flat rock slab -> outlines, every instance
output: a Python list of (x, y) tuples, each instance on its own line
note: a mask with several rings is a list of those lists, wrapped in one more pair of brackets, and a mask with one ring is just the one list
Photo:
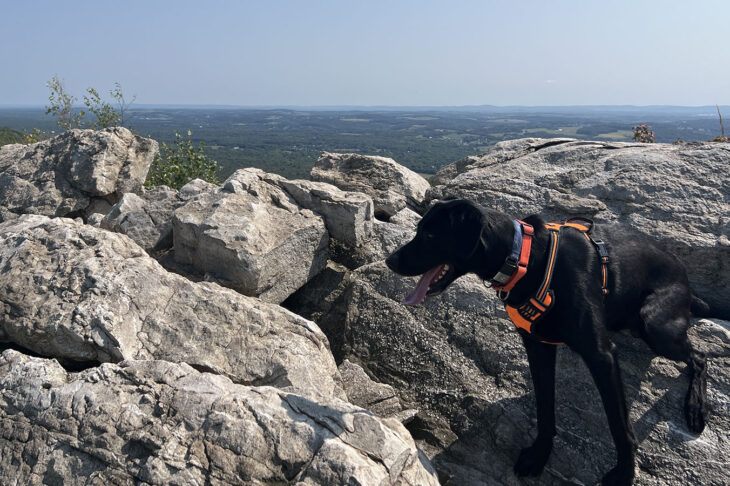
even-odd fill
[(316, 325), (278, 306), (247, 297), (212, 283), (195, 283), (166, 271), (127, 236), (84, 225), (68, 219), (27, 215), (0, 225), (0, 340), (13, 342), (46, 356), (86, 361), (116, 362), (128, 359), (158, 359), (186, 363), (196, 368), (226, 375), (237, 383), (274, 386), (299, 393), (344, 397), (339, 376), (325, 336)]
[(377, 418), (370, 413), (340, 400), (318, 401), (272, 388), (236, 385), (223, 376), (197, 372), (187, 365), (158, 361), (128, 361), (118, 364), (106, 364), (71, 376), (54, 361), (28, 357), (8, 349), (0, 357), (0, 480), (4, 484), (146, 484), (227, 485), (291, 484), (300, 486), (356, 484), (429, 486), (439, 484), (427, 459), (419, 452), (407, 431), (395, 420)]
[(259, 297), (267, 302), (280, 303), (326, 267), (329, 237), (323, 219), (308, 209), (303, 209), (272, 181), (278, 177), (257, 170), (243, 169), (233, 174), (219, 190), (200, 194), (175, 211), (173, 229), (175, 260), (180, 263), (190, 265), (224, 285), (247, 295)]
[(101, 199), (106, 208), (117, 201), (124, 192), (140, 192), (153, 158), (158, 152), (158, 142), (137, 136), (124, 128), (118, 127), (98, 131), (74, 129), (48, 140), (30, 145), (7, 145), (0, 148), (0, 221), (25, 213), (53, 216), (85, 216), (95, 211)]
[(353, 191), (365, 193), (373, 199), (375, 206), (375, 213), (378, 217), (386, 219), (394, 215), (405, 207), (409, 207), (417, 211), (421, 210), (425, 194), (430, 185), (424, 178), (389, 158), (356, 154), (343, 154), (324, 152), (317, 161), (310, 174), (310, 178), (314, 181), (327, 182), (347, 191)]
[(730, 320), (730, 300), (727, 295), (730, 275), (730, 143), (650, 144), (594, 142), (565, 139), (523, 139), (500, 143), (484, 156), (470, 158), (447, 169), (459, 175), (429, 191), (428, 199), (466, 198), (484, 206), (503, 211), (515, 218), (537, 213), (552, 221), (561, 221), (574, 216), (590, 217), (599, 222), (620, 223), (654, 239), (664, 248), (678, 257), (686, 265), (693, 290), (711, 305), (714, 316)]

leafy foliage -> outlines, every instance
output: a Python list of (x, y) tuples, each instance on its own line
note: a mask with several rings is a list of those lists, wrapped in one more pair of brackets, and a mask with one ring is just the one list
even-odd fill
[(188, 130), (186, 139), (178, 133), (175, 134), (175, 142), (171, 147), (162, 141), (159, 155), (154, 159), (145, 183), (147, 187), (163, 185), (178, 189), (191, 180), (199, 178), (212, 183), (218, 183), (216, 172), (218, 164), (204, 153), (205, 144), (201, 141), (198, 148), (194, 147), (191, 137), (192, 133)]
[[(129, 122), (128, 110), (130, 105), (135, 101), (136, 96), (129, 101), (125, 99), (120, 82), (115, 83), (115, 87), (109, 93), (116, 107), (111, 103), (104, 100), (96, 89), (92, 87), (87, 88), (86, 93), (83, 98), (87, 110), (75, 110), (73, 106), (77, 99), (67, 92), (62, 80), (55, 75), (45, 84), (50, 90), (49, 101), (50, 105), (46, 107), (46, 114), (50, 114), (57, 118), (57, 124), (67, 130), (74, 128), (88, 128), (99, 129), (124, 125)], [(86, 121), (87, 112), (96, 116), (96, 121)]]
[(96, 122), (88, 124), (90, 128), (105, 128), (117, 126), (121, 118), (112, 105), (102, 99), (96, 89), (89, 87), (87, 91), (88, 96), (84, 94), (84, 103), (89, 111), (96, 116)]
[(26, 144), (31, 144), (36, 143), (43, 139), (47, 138), (47, 134), (44, 134), (41, 130), (37, 128), (33, 128), (31, 132), (26, 132), (24, 128), (23, 133), (23, 138), (21, 143)]
[(83, 121), (85, 114), (83, 110), (74, 112), (73, 106), (76, 98), (68, 93), (62, 81), (54, 74), (52, 78), (45, 84), (50, 90), (49, 101), (50, 105), (46, 107), (46, 114), (50, 114), (56, 117), (58, 125), (67, 130), (80, 127)]
[(655, 143), (655, 132), (649, 130), (649, 126), (645, 124), (640, 124), (640, 125), (632, 127), (633, 131), (634, 131), (633, 140), (643, 143)]

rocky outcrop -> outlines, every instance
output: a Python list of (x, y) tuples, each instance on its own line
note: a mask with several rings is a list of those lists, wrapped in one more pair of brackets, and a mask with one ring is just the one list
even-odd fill
[(195, 179), (181, 188), (180, 191), (164, 186), (158, 186), (144, 191), (141, 196), (133, 193), (127, 193), (117, 202), (99, 222), (99, 226), (106, 229), (127, 235), (148, 252), (152, 253), (170, 248), (173, 244), (172, 227), (172, 220), (175, 210), (190, 199), (202, 193), (212, 192), (219, 187), (199, 179)]
[(598, 222), (615, 222), (627, 226), (658, 241), (662, 247), (681, 259), (687, 268), (693, 290), (710, 304), (716, 316), (730, 319), (730, 302), (727, 291), (730, 274), (730, 188), (727, 177), (730, 143), (702, 143), (678, 145), (593, 142), (569, 140), (525, 139), (498, 144), (484, 156), (468, 159), (468, 164), (454, 168), (458, 175), (446, 183), (430, 189), (428, 199), (462, 197), (518, 217), (538, 212), (550, 220), (560, 221), (573, 216), (591, 217)]
[(71, 130), (51, 139), (31, 145), (8, 145), (0, 147), (0, 221), (13, 218), (17, 215), (29, 213), (50, 216), (79, 216), (84, 217), (97, 212), (104, 212), (125, 193), (140, 193), (150, 165), (158, 150), (158, 145), (156, 141), (134, 135), (126, 128), (111, 128), (99, 131), (87, 130)]
[(375, 215), (386, 220), (405, 207), (420, 211), (426, 190), (430, 187), (426, 180), (414, 172), (398, 164), (391, 159), (377, 156), (365, 156), (357, 154), (340, 154), (324, 152), (317, 161), (310, 174), (312, 180), (330, 183), (344, 190), (360, 192), (367, 194), (373, 199), (375, 206)]
[(327, 263), (329, 238), (323, 219), (310, 210), (302, 208), (273, 181), (280, 178), (254, 169), (242, 169), (233, 174), (219, 190), (199, 194), (175, 211), (173, 222), (174, 255), (177, 262), (190, 265), (219, 282), (246, 295), (255, 296), (269, 302), (280, 303), (323, 269)]
[(377, 418), (369, 412), (336, 399), (322, 403), (272, 388), (236, 385), (223, 376), (197, 372), (188, 366), (161, 361), (126, 361), (120, 364), (107, 364), (71, 376), (55, 361), (27, 357), (10, 349), (0, 356), (0, 475), (7, 484), (58, 484), (75, 485), (98, 484), (229, 484), (233, 485), (292, 484), (302, 486), (343, 484), (425, 486), (438, 484), (435, 474), (406, 431), (396, 420)]
[[(381, 260), (410, 239), (428, 199), (466, 197), (517, 216), (535, 212), (557, 220), (574, 215), (627, 224), (659, 238), (688, 264), (696, 291), (721, 311), (727, 280), (728, 221), (727, 144), (671, 146), (527, 139), (499, 143), (488, 154), (465, 158), (436, 175), (434, 188), (388, 159), (325, 153), (311, 176), (318, 181), (293, 181), (255, 169), (239, 170), (220, 187), (196, 180), (177, 191), (162, 187), (142, 191), (130, 181), (144, 179), (125, 168), (146, 143), (118, 130), (93, 133), (74, 131), (33, 147), (13, 146), (0, 150), (0, 250), (0, 350), (0, 363), (0, 483), (16, 484), (322, 484), (437, 484), (428, 458), (417, 450), (401, 421), (434, 463), (444, 485), (518, 484), (511, 468), (519, 452), (534, 437), (534, 398), (522, 344), (494, 294), (473, 276), (459, 279), (441, 296), (409, 309), (399, 303), (415, 280), (391, 274)], [(730, 421), (730, 322), (696, 319), (690, 333), (695, 346), (709, 355), (708, 426), (699, 437), (687, 433), (681, 409), (687, 384), (682, 365), (654, 356), (642, 342), (623, 335), (615, 336), (639, 446), (636, 484), (726, 484)], [(599, 396), (582, 362), (567, 349), (560, 348), (558, 371), (558, 434), (551, 459), (541, 477), (518, 481), (523, 484), (594, 484), (614, 464), (614, 451)], [(28, 215), (23, 212), (80, 217), (75, 220)], [(168, 273), (150, 254), (169, 268), (190, 278)], [(113, 165), (126, 156), (115, 178)]]
[[(442, 296), (428, 299), (421, 307), (407, 308), (399, 303), (416, 281), (394, 275), (380, 262), (353, 271), (340, 297), (319, 323), (331, 339), (337, 360), (353, 359), (372, 377), (396, 389), (403, 406), (421, 410), (407, 426), (421, 447), (429, 454), (446, 485), (518, 484), (511, 468), (521, 448), (529, 445), (534, 433), (535, 410), (529, 372), (520, 340), (495, 294), (474, 276), (458, 279)], [(699, 319), (690, 331), (693, 344), (709, 356), (708, 397), (709, 401), (708, 428), (698, 437), (688, 433), (683, 416), (683, 403), (688, 381), (683, 372), (685, 366), (656, 356), (639, 340), (617, 334), (623, 377), (639, 444), (636, 484), (723, 484), (727, 479), (725, 458), (730, 452), (725, 436), (730, 428), (727, 406), (730, 401), (730, 322)], [(540, 478), (520, 480), (525, 484), (595, 484), (614, 464), (614, 449), (600, 398), (587, 370), (578, 357), (561, 346), (558, 359), (557, 400), (558, 433), (549, 463)]]
[(115, 234), (67, 219), (27, 215), (0, 226), (0, 341), (10, 341), (43, 355), (90, 362), (116, 362), (128, 359), (143, 360), (157, 359), (186, 363), (196, 368), (225, 375), (237, 383), (272, 386), (303, 394), (345, 397), (325, 336), (316, 325), (277, 306), (244, 296), (211, 283), (194, 283), (166, 271), (125, 235)]

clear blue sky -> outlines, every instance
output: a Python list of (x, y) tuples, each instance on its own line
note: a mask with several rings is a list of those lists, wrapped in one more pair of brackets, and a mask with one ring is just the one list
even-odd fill
[(89, 85), (107, 91), (117, 81), (142, 104), (323, 105), (546, 105), (617, 104), (730, 105), (730, 1), (569, 0), (533, 1), (446, 0), (228, 1), (136, 1), (36, 1), (0, 0), (0, 104), (46, 104), (48, 91), (44, 84), (55, 72), (77, 96)]

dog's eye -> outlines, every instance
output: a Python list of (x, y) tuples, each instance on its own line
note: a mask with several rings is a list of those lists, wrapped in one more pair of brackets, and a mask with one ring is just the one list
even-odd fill
[(434, 239), (435, 235), (433, 233), (427, 232), (424, 234), (426, 239), (430, 240)]

